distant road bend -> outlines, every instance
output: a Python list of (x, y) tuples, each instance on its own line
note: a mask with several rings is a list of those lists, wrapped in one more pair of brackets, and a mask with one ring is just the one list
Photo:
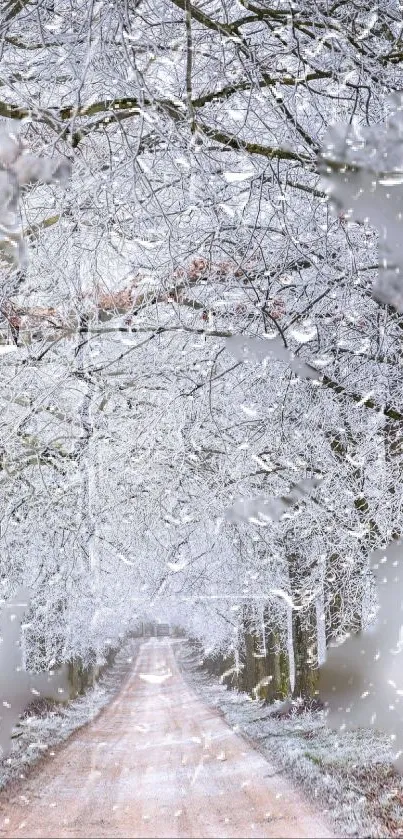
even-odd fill
[(81, 729), (30, 773), (26, 781), (0, 794), (0, 837), (86, 837), (218, 837), (329, 837), (333, 835), (318, 813), (266, 760), (228, 726), (217, 711), (207, 706), (186, 684), (178, 668), (173, 651), (175, 642), (168, 639), (150, 639), (142, 644), (133, 671), (119, 693), (94, 722)]

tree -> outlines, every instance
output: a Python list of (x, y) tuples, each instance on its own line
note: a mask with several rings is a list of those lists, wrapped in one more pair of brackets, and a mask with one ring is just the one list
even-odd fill
[[(294, 690), (311, 691), (298, 686), (298, 662), (314, 661), (323, 603), (328, 639), (368, 620), (374, 610), (372, 579), (366, 558), (369, 548), (386, 543), (394, 533), (401, 500), (400, 314), (370, 295), (378, 264), (376, 231), (369, 225), (331, 214), (319, 170), (329, 158), (318, 159), (327, 129), (337, 115), (347, 122), (374, 125), (387, 114), (386, 93), (401, 87), (399, 17), (395, 2), (384, 3), (375, 20), (371, 9), (347, 3), (262, 3), (167, 0), (90, 5), (58, 3), (7, 3), (0, 28), (4, 71), (0, 115), (17, 120), (31, 153), (72, 160), (67, 187), (40, 182), (27, 188), (19, 200), (30, 260), (18, 274), (2, 269), (2, 537), (2, 584), (5, 597), (23, 582), (33, 588), (32, 655), (47, 659), (97, 655), (145, 611), (162, 610), (222, 653), (243, 654), (245, 613), (261, 648), (287, 655)], [(321, 477), (320, 485), (277, 520), (225, 521), (226, 510), (241, 498), (283, 496), (299, 481)], [(229, 339), (259, 340), (265, 350), (235, 359)], [(291, 641), (299, 634), (296, 681)], [(314, 375), (303, 379), (299, 362), (308, 364)]]

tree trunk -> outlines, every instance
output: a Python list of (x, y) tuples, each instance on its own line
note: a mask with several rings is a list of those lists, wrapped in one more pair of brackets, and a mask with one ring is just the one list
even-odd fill
[(270, 681), (265, 690), (264, 698), (267, 702), (271, 702), (277, 699), (284, 699), (290, 692), (288, 655), (285, 650), (281, 647), (279, 634), (273, 629), (269, 629), (266, 634), (266, 645), (267, 649), (266, 658), (266, 667), (267, 675), (271, 677)]
[(299, 610), (293, 610), (293, 638), (295, 665), (295, 684), (293, 694), (295, 698), (300, 697), (304, 699), (311, 699), (315, 696), (318, 686), (317, 650), (316, 629), (316, 610), (313, 603), (305, 613)]

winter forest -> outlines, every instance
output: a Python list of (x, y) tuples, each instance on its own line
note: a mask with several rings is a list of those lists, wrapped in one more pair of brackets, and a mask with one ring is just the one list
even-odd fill
[(402, 373), (403, 285), (399, 279), (403, 169), (403, 20), (399, 0), (3, 0), (0, 17), (0, 400), (0, 514), (1, 602), (6, 604), (22, 586), (30, 591), (31, 602), (22, 627), (23, 666), (37, 672), (78, 662), (82, 668), (100, 664), (141, 622), (162, 621), (190, 638), (220, 679), (260, 700), (315, 699), (328, 645), (373, 626), (380, 601), (370, 557), (401, 537), (403, 430)]

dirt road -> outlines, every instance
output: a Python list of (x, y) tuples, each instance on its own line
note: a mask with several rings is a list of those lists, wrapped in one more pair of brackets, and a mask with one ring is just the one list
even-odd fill
[(94, 722), (82, 729), (32, 773), (24, 784), (0, 795), (0, 837), (183, 837), (328, 837), (332, 835), (314, 810), (267, 761), (230, 728), (216, 712), (202, 702), (186, 684), (178, 669), (173, 652), (173, 643), (168, 640), (151, 640), (142, 645), (133, 672), (119, 694)]

